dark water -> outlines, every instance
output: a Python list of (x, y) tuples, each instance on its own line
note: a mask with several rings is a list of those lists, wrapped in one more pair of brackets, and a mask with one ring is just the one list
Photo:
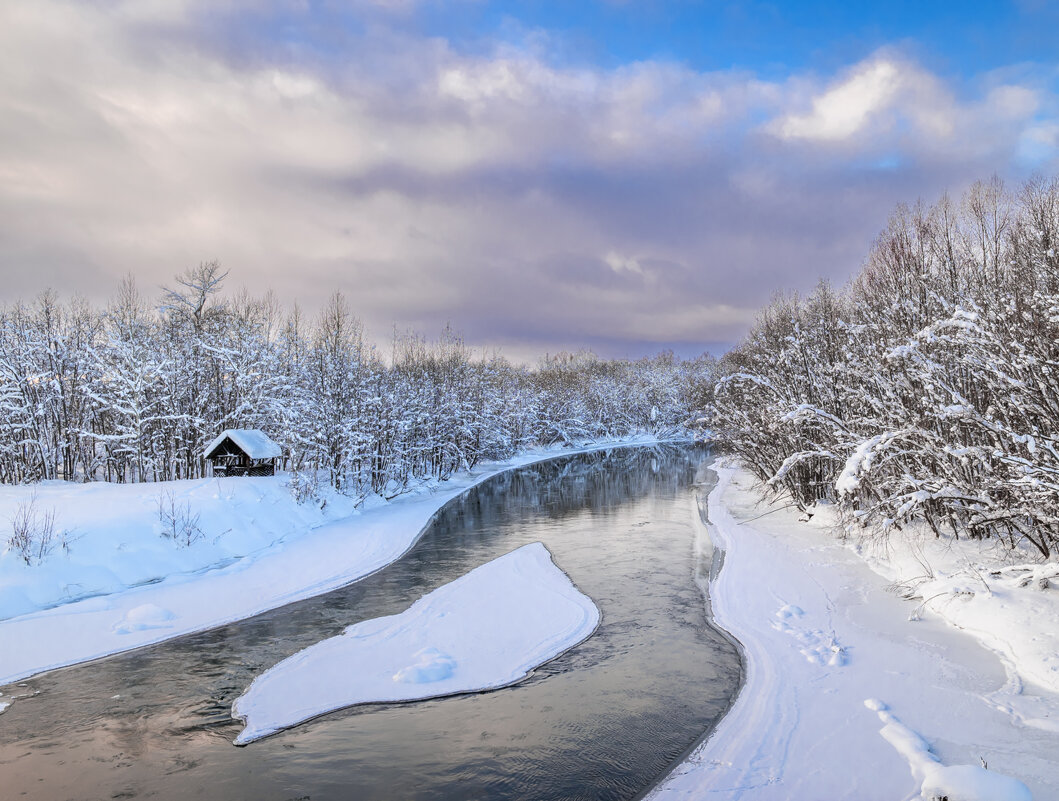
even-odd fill
[[(695, 479), (703, 479), (706, 454), (697, 448), (624, 449), (557, 460), (497, 476), (446, 507), (413, 550), (389, 568), (343, 589), (236, 624), (1, 688), (5, 699), (21, 695), (0, 718), (0, 799), (67, 799), (148, 798), (263, 799), (632, 799), (652, 784), (723, 715), (739, 685), (740, 667), (736, 650), (707, 624), (702, 594), (693, 577), (709, 571), (711, 554), (694, 553)], [(515, 686), (494, 692), (404, 704), (370, 705), (334, 713), (241, 749), (229, 744), (242, 726), (229, 718), (231, 703), (258, 673), (291, 654), (360, 620), (400, 612), (423, 594), (500, 555), (532, 541), (543, 541), (557, 563), (602, 610), (602, 624), (593, 636)]]

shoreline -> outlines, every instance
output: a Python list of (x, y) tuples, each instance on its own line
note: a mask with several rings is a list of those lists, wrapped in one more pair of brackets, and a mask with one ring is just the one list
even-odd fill
[[(1002, 799), (1059, 797), (1059, 780), (1052, 756), (1059, 745), (1059, 733), (1032, 726), (1002, 707), (1034, 704), (1041, 715), (1059, 711), (1059, 698), (1013, 689), (1002, 661), (979, 641), (934, 615), (908, 620), (914, 605), (888, 590), (892, 583), (822, 523), (800, 523), (797, 512), (763, 502), (748, 473), (717, 467), (720, 479), (707, 500), (710, 539), (725, 552), (724, 567), (710, 585), (715, 621), (741, 643), (746, 664), (745, 681), (731, 709), (695, 749), (643, 797), (650, 799), (712, 798), (750, 801), (801, 798), (930, 799), (931, 781), (970, 776), (971, 792), (949, 797)], [(973, 795), (994, 779), (1006, 788), (1002, 794)], [(897, 733), (922, 748), (897, 747)]]
[[(0, 685), (14, 683), (49, 671), (152, 645), (172, 638), (211, 629), (336, 589), (376, 572), (406, 554), (444, 506), (479, 483), (507, 471), (556, 458), (610, 449), (674, 444), (689, 441), (638, 436), (561, 450), (535, 449), (502, 462), (482, 465), (479, 469), (304, 532), (227, 565), (192, 574), (171, 575), (158, 582), (55, 606), (0, 621), (0, 635), (9, 645), (0, 656)], [(142, 627), (127, 625), (130, 620), (146, 619)], [(294, 579), (295, 566), (303, 571)]]

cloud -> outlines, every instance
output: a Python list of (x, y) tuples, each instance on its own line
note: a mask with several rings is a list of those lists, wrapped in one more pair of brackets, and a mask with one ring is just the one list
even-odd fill
[(636, 259), (628, 256), (623, 256), (613, 251), (609, 251), (604, 257), (604, 262), (616, 273), (628, 272), (642, 276), (645, 274), (642, 266)]
[(1049, 90), (1037, 86), (997, 81), (995, 76), (981, 76), (980, 97), (960, 100), (954, 88), (919, 65), (892, 52), (882, 50), (822, 86), (811, 85), (808, 91), (801, 89), (802, 99), (793, 98), (794, 108), (773, 118), (764, 130), (783, 141), (829, 148), (841, 147), (843, 153), (884, 153), (925, 160), (935, 163), (1009, 158), (1021, 136), (1033, 126)]
[(901, 72), (893, 62), (881, 59), (860, 66), (851, 75), (812, 99), (812, 109), (809, 113), (788, 115), (778, 120), (774, 128), (783, 139), (808, 139), (830, 141), (846, 139), (858, 133), (877, 115), (891, 106), (903, 82)]
[[(121, 275), (133, 270), (148, 293), (191, 264), (215, 257), (232, 270), (231, 280), (315, 308), (333, 289), (343, 289), (372, 332), (385, 339), (392, 323), (434, 332), (450, 321), (474, 343), (512, 343), (544, 350), (587, 343), (628, 356), (670, 346), (689, 353), (739, 336), (774, 289), (811, 287), (821, 274), (841, 281), (853, 271), (894, 202), (937, 193), (987, 175), (1053, 164), (1057, 122), (1054, 101), (1030, 75), (983, 76), (977, 84), (956, 87), (899, 53), (877, 52), (838, 76), (793, 75), (775, 81), (742, 71), (701, 72), (669, 61), (641, 61), (610, 68), (556, 63), (536, 47), (499, 44), (470, 51), (389, 21), (415, 11), (367, 10), (350, 29), (305, 27), (294, 42), (280, 38), (275, 6), (183, 2), (70, 4), (44, 1), (0, 7), (0, 300), (28, 295), (44, 282), (99, 299), (110, 295)], [(284, 12), (299, 20), (311, 14), (292, 3)]]

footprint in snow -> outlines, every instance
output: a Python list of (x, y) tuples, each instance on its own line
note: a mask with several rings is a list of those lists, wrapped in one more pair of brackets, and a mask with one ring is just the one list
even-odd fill
[(812, 664), (823, 666), (838, 667), (845, 666), (849, 661), (847, 652), (837, 639), (834, 633), (799, 626), (796, 621), (804, 616), (804, 611), (800, 607), (788, 604), (780, 608), (775, 614), (776, 620), (771, 624), (774, 629), (794, 639), (799, 648), (799, 652)]

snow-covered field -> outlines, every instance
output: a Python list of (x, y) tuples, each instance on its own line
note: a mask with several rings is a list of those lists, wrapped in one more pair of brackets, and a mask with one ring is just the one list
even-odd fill
[[(183, 634), (208, 629), (334, 589), (391, 563), (410, 547), (438, 508), (470, 487), (503, 470), (562, 455), (628, 444), (650, 444), (658, 440), (640, 438), (584, 447), (531, 451), (502, 463), (489, 464), (392, 501), (354, 510), (349, 500), (331, 493), (325, 508), (294, 504), (281, 476), (266, 478), (231, 478), (130, 485), (52, 483), (0, 488), (0, 526), (14, 516), (19, 505), (35, 494), (37, 509), (55, 510), (55, 531), (68, 530), (69, 552), (58, 546), (40, 565), (28, 565), (9, 547), (0, 556), (0, 685), (47, 670), (154, 643)], [(162, 536), (157, 501), (163, 492), (170, 493), (178, 510), (189, 504), (204, 534), (186, 548)]]
[(483, 565), (428, 594), (398, 615), (363, 621), (347, 628), (342, 634), (317, 643), (289, 657), (260, 675), (233, 705), (232, 717), (243, 720), (246, 726), (234, 742), (242, 745), (335, 709), (367, 702), (412, 700), (503, 687), (524, 678), (530, 671), (587, 638), (599, 624), (600, 612), (591, 599), (581, 593), (551, 559), (543, 543), (531, 543)]
[(895, 533), (888, 542), (843, 538), (831, 509), (822, 507), (805, 523), (793, 507), (763, 503), (748, 474), (725, 468), (709, 500), (710, 536), (725, 553), (724, 567), (710, 586), (715, 619), (742, 642), (746, 657), (746, 682), (734, 707), (709, 738), (648, 797), (655, 799), (713, 798), (746, 801), (804, 799), (928, 799), (946, 797), (951, 801), (1059, 799), (1059, 675), (1055, 661), (1059, 646), (1059, 587), (1050, 586), (1055, 565), (1024, 565), (987, 542), (957, 542)]

